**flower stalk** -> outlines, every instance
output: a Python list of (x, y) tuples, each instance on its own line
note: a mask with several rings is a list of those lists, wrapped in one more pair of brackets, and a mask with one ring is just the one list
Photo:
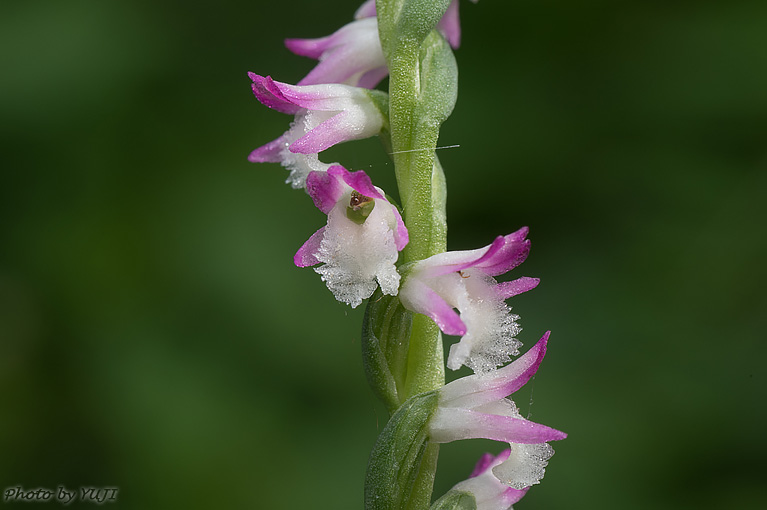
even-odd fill
[[(394, 167), (406, 225), (412, 240), (403, 251), (403, 264), (424, 259), (446, 250), (446, 188), (444, 174), (435, 154), (441, 124), (451, 114), (457, 95), (457, 66), (451, 50), (444, 38), (434, 28), (446, 10), (449, 2), (410, 2), (377, 0), (379, 28), (382, 44), (389, 69), (389, 120)], [(439, 330), (432, 321), (420, 315), (415, 315), (411, 332), (406, 397), (437, 388), (444, 384), (442, 364), (442, 345)], [(403, 22), (409, 17), (431, 20), (417, 25)], [(395, 10), (399, 12), (399, 18), (394, 17)]]
[[(447, 239), (445, 176), (435, 154), (441, 124), (451, 113), (457, 97), (457, 66), (447, 41), (434, 29), (449, 5), (448, 1), (424, 2), (410, 2), (377, 0), (379, 31), (389, 71), (389, 117), (393, 160), (405, 221), (412, 239), (403, 252), (403, 264), (414, 262), (445, 251)], [(407, 377), (404, 394), (406, 398), (441, 387), (444, 383), (443, 353), (441, 334), (435, 323), (424, 315), (415, 314), (409, 344)], [(429, 507), (437, 465), (439, 446), (433, 442), (427, 446), (412, 490), (409, 508), (414, 510)], [(420, 26), (406, 21), (409, 16), (425, 18), (428, 22)], [(394, 11), (399, 11), (400, 18), (394, 18)]]

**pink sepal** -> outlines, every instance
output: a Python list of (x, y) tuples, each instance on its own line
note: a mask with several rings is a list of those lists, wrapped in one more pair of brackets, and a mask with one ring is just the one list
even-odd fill
[(490, 246), (474, 250), (447, 252), (435, 255), (424, 261), (424, 276), (433, 277), (476, 267), (492, 277), (505, 273), (522, 263), (529, 253), (530, 242), (524, 238), (529, 230), (526, 226), (507, 236), (498, 236)]
[(547, 426), (521, 418), (479, 412), (471, 409), (447, 407), (439, 407), (433, 414), (430, 424), (430, 439), (435, 442), (442, 443), (451, 442), (456, 440), (481, 438), (520, 444), (538, 444), (550, 441), (566, 439), (567, 434)]
[(295, 115), (302, 107), (284, 97), (284, 96), (279, 88), (270, 76), (264, 77), (248, 71), (248, 75), (253, 82), (252, 87), (254, 94), (259, 101), (266, 106), (286, 114)]
[(481, 268), (487, 275), (496, 276), (507, 272), (521, 264), (525, 260), (529, 253), (530, 247), (530, 241), (525, 239), (529, 230), (528, 227), (523, 227), (515, 232), (506, 236), (499, 236), (491, 245), (489, 249), (483, 256), (468, 267), (476, 267)]
[(344, 193), (344, 189), (337, 176), (329, 172), (313, 171), (307, 176), (306, 185), (307, 193), (309, 194), (317, 208), (327, 215), (333, 208)]
[(505, 398), (518, 390), (528, 382), (536, 372), (545, 357), (550, 331), (547, 331), (539, 341), (524, 354), (509, 364), (492, 372), (471, 375), (456, 380), (443, 387), (441, 391), (443, 401), (445, 406), (472, 408)]
[(448, 7), (446, 12), (437, 25), (438, 30), (443, 34), (450, 45), (453, 49), (457, 49), (460, 45), (461, 36), (461, 32), (459, 14), (459, 0), (453, 0)]
[(346, 112), (342, 111), (319, 125), (291, 144), (289, 148), (290, 152), (302, 154), (315, 154), (323, 151), (332, 146), (346, 141), (350, 139), (349, 131), (349, 127), (346, 123), (346, 119), (350, 115)]
[(363, 18), (349, 23), (330, 36), (317, 39), (287, 39), (284, 44), (294, 53), (320, 60), (316, 67), (297, 84), (308, 85), (334, 83), (345, 83), (372, 89), (387, 74), (384, 70), (386, 65), (378, 37), (377, 22), (375, 18)]
[(285, 100), (298, 107), (318, 111), (338, 111), (347, 109), (360, 96), (353, 87), (347, 85), (335, 83), (312, 85), (293, 85), (269, 79), (270, 90)]
[(248, 157), (248, 161), (255, 163), (264, 163), (262, 162), (278, 163), (282, 161), (281, 151), (286, 147), (286, 135), (281, 135), (280, 137), (252, 151)]
[(315, 265), (321, 262), (316, 255), (319, 250), (321, 242), (323, 238), (326, 226), (323, 226), (310, 237), (301, 247), (294, 256), (294, 264), (299, 267), (306, 267)]
[(304, 86), (328, 83), (343, 83), (350, 79), (358, 70), (358, 69), (349, 64), (356, 60), (354, 57), (355, 52), (353, 48), (347, 47), (336, 49), (328, 54), (302, 79), (296, 85)]
[(361, 194), (368, 197), (376, 199), (385, 199), (384, 195), (373, 185), (369, 176), (363, 170), (352, 172), (349, 171), (342, 166), (338, 165), (334, 165), (327, 171), (332, 175), (342, 178), (345, 183)]
[(392, 208), (397, 222), (397, 228), (394, 233), (395, 235), (395, 243), (398, 251), (402, 251), (409, 241), (409, 233), (406, 227), (403, 219), (398, 209), (392, 204)]
[(354, 15), (355, 19), (359, 19), (376, 16), (376, 4), (375, 0), (366, 0), (357, 10)]
[(294, 38), (285, 39), (284, 43), (288, 50), (297, 55), (315, 59), (319, 59), (323, 52), (332, 47), (337, 37), (338, 32), (325, 37), (312, 39)]
[(268, 76), (264, 77), (249, 71), (249, 75), (253, 81), (252, 87), (257, 99), (265, 105), (280, 112), (294, 115), (303, 108), (310, 110), (322, 111), (345, 110), (353, 100), (355, 88), (337, 83), (314, 85), (292, 85), (274, 80)]
[(373, 89), (389, 74), (387, 67), (383, 66), (371, 70), (365, 73), (360, 77), (358, 81), (357, 86), (362, 88)]
[[(498, 461), (502, 461), (507, 459), (510, 453), (510, 450), (506, 449), (497, 456), (495, 456), (489, 453), (486, 453), (482, 455), (475, 465), (474, 469), (469, 477), (476, 477), (480, 475), (486, 471), (495, 464), (499, 463)], [(502, 455), (504, 457), (501, 459)]]
[(540, 279), (528, 277), (521, 277), (512, 281), (498, 283), (495, 288), (496, 293), (503, 299), (507, 299), (533, 289), (540, 283)]
[(416, 278), (407, 280), (408, 292), (401, 292), (400, 297), (407, 308), (430, 317), (445, 334), (454, 335), (464, 335), (466, 332), (466, 326), (458, 314), (443, 298), (427, 285)]

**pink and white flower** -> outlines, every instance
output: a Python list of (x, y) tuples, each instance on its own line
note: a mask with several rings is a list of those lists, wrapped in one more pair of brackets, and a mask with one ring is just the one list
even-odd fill
[(317, 66), (297, 84), (299, 85), (310, 85), (326, 83), (341, 83), (366, 88), (373, 88), (389, 73), (379, 39), (377, 19), (373, 17), (356, 20), (346, 25), (331, 35), (315, 39), (285, 39), (285, 45), (293, 53), (319, 60)]
[(350, 172), (340, 165), (329, 167), (328, 172), (311, 172), (306, 181), (307, 190), (317, 207), (329, 216), (327, 225), (318, 230), (296, 253), (294, 261), (297, 266), (302, 267), (324, 264), (315, 270), (322, 278), (338, 300), (355, 307), (372, 295), (379, 284), (384, 294), (397, 295), (400, 277), (395, 264), (399, 253), (408, 243), (408, 233), (398, 209), (387, 200), (383, 191), (373, 185), (369, 177), (362, 171)]
[(469, 478), (455, 485), (451, 490), (458, 492), (466, 492), (472, 494), (475, 500), (477, 510), (512, 510), (512, 505), (520, 500), (530, 488), (515, 489), (503, 483), (493, 474), (492, 469), (501, 464), (508, 459), (511, 453), (511, 449), (507, 449), (495, 456), (486, 452), (479, 460)]
[(312, 171), (326, 171), (332, 165), (321, 162), (318, 157), (318, 153), (338, 143), (377, 135), (386, 122), (381, 109), (387, 104), (385, 93), (338, 84), (295, 86), (275, 81), (271, 77), (248, 73), (253, 82), (252, 87), (254, 94), (259, 101), (270, 108), (295, 116), (288, 131), (275, 140), (252, 151), (248, 158), (252, 162), (279, 162), (291, 172), (287, 181), (295, 188), (303, 188), (308, 174)]
[(550, 427), (527, 420), (521, 416), (514, 402), (506, 397), (518, 390), (535, 374), (545, 355), (549, 331), (530, 350), (509, 365), (491, 372), (463, 377), (448, 384), (439, 390), (439, 404), (429, 423), (430, 440), (439, 443), (463, 439), (482, 438), (510, 443), (510, 454), (491, 469), (493, 475), (504, 484), (518, 490), (539, 483), (542, 478), (549, 459), (555, 452), (547, 442), (567, 438), (566, 434)]
[(490, 371), (509, 361), (511, 355), (516, 355), (521, 342), (514, 337), (522, 330), (516, 321), (520, 317), (512, 314), (504, 299), (532, 289), (539, 283), (539, 279), (523, 277), (510, 282), (498, 283), (493, 277), (503, 274), (521, 264), (529, 252), (531, 242), (525, 238), (529, 229), (525, 227), (507, 236), (500, 236), (490, 245), (477, 250), (444, 252), (415, 263), (409, 270), (400, 291), (400, 299), (406, 308), (431, 317), (445, 334), (462, 336), (460, 342), (451, 346), (447, 363), (448, 367), (456, 371), (462, 364), (478, 372)]

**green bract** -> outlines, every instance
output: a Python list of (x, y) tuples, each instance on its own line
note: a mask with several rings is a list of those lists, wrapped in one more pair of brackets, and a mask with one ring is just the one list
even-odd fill
[(419, 503), (411, 504), (413, 499), (419, 500), (422, 492), (412, 490), (418, 483), (423, 459), (427, 449), (428, 423), (431, 416), (437, 407), (439, 396), (436, 390), (414, 396), (405, 402), (391, 418), (379, 436), (373, 449), (368, 466), (365, 484), (365, 510), (406, 510), (419, 507)]
[(369, 384), (378, 397), (385, 403), (390, 413), (394, 413), (405, 399), (405, 386), (407, 371), (407, 356), (412, 326), (413, 313), (404, 308), (396, 296), (383, 295), (379, 288), (369, 300), (363, 321), (362, 340), (363, 363)]
[(415, 112), (419, 130), (426, 129), (438, 129), (453, 111), (457, 98), (457, 88), (458, 70), (454, 55), (449, 45), (442, 35), (435, 30), (430, 33), (421, 46), (419, 58), (421, 80), (420, 85), (420, 96)]

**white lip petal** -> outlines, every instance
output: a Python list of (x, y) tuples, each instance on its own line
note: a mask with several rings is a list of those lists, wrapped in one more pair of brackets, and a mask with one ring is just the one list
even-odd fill
[(478, 270), (470, 269), (459, 273), (450, 273), (431, 278), (424, 278), (424, 282), (448, 303), (461, 311), (460, 319), (465, 324), (466, 332), (458, 343), (451, 346), (447, 362), (448, 369), (455, 370), (464, 365), (479, 373), (487, 372), (510, 361), (510, 356), (518, 354), (521, 342), (515, 338), (522, 328), (516, 323), (518, 316), (511, 314), (510, 309), (494, 290), (495, 280)]
[(400, 275), (395, 265), (399, 255), (396, 237), (397, 222), (393, 206), (384, 198), (374, 199), (374, 205), (366, 219), (361, 223), (353, 221), (347, 216), (353, 188), (341, 180), (341, 176), (349, 173), (340, 166), (329, 172), (341, 181), (346, 191), (339, 197), (336, 203), (328, 213), (328, 222), (315, 256), (317, 262), (323, 264), (315, 269), (337, 299), (354, 307), (359, 306), (363, 300), (369, 298), (380, 284), (383, 294), (394, 295), (398, 293), (400, 282)]
[(516, 489), (520, 489), (538, 484), (543, 477), (549, 460), (554, 455), (554, 450), (548, 443), (530, 444), (515, 444), (510, 444), (511, 452), (507, 460), (492, 469), (493, 474), (502, 482)]

